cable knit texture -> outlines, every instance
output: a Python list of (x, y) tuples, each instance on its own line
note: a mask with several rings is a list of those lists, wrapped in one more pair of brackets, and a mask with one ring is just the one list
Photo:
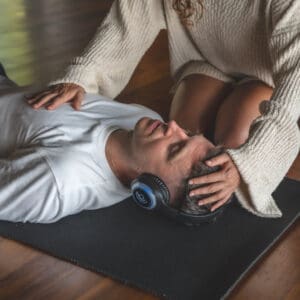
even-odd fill
[(285, 175), (299, 152), (300, 136), (297, 124), (300, 114), (300, 0), (203, 0), (204, 8), (203, 17), (199, 20), (194, 19), (194, 26), (186, 27), (181, 24), (177, 14), (173, 9), (171, 0), (119, 0), (114, 2), (108, 15), (81, 56), (74, 59), (62, 77), (52, 83), (72, 82), (82, 86), (88, 92), (102, 94), (113, 98), (117, 96), (126, 85), (141, 58), (154, 41), (160, 30), (167, 29), (171, 64), (171, 73), (175, 81), (174, 90), (183, 78), (192, 73), (204, 74), (226, 82), (236, 82), (244, 78), (251, 77), (259, 79), (275, 89), (271, 101), (264, 101), (260, 107), (261, 116), (253, 122), (247, 142), (237, 149), (229, 149), (228, 152), (237, 166), (243, 180), (236, 192), (238, 200), (244, 208), (261, 217), (280, 217), (282, 214), (271, 195)]

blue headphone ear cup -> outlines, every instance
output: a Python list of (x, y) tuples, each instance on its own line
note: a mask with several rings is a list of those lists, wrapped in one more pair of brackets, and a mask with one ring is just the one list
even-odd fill
[(165, 183), (157, 176), (149, 173), (143, 173), (134, 180), (131, 185), (131, 188), (134, 200), (141, 206), (145, 208), (152, 209), (157, 208), (161, 204), (167, 205), (170, 199), (170, 195), (169, 190)]
[(146, 177), (147, 175), (147, 179), (151, 180), (151, 184), (153, 184), (153, 187), (157, 193), (157, 197), (165, 204), (168, 205), (170, 201), (170, 195), (169, 190), (165, 183), (159, 177), (152, 174), (145, 174)]

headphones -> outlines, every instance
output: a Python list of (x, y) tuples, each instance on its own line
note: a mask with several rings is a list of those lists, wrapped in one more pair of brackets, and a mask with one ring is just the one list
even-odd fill
[[(196, 213), (194, 212), (188, 212), (181, 209), (174, 208), (170, 206), (170, 193), (168, 188), (164, 182), (157, 176), (149, 173), (143, 173), (132, 181), (131, 185), (132, 197), (135, 203), (139, 206), (147, 210), (156, 211), (161, 213), (180, 223), (190, 226), (196, 226), (201, 224), (207, 222), (215, 221), (218, 216), (219, 216), (232, 200), (232, 198), (225, 204), (212, 212), (207, 209), (206, 210), (202, 210)], [(217, 167), (216, 169), (218, 170), (221, 168)]]

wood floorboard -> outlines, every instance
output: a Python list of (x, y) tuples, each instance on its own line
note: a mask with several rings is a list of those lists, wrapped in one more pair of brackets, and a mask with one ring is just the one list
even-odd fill
[[(72, 57), (80, 53), (92, 36), (112, 4), (111, 0), (0, 0), (1, 13), (0, 24), (0, 61), (6, 66), (8, 73), (19, 85), (44, 84), (55, 78), (68, 63)], [(105, 276), (100, 275), (47, 255), (41, 252), (11, 240), (0, 237), (0, 299), (66, 299), (153, 300), (157, 298), (138, 289), (124, 285)], [(259, 262), (234, 290), (229, 298), (235, 300), (252, 299), (293, 300), (300, 299), (300, 221), (298, 221)], [(146, 105), (162, 114), (167, 119), (171, 97), (169, 90), (172, 84), (169, 72), (169, 66), (168, 47), (166, 33), (162, 32), (139, 64), (126, 88), (117, 99), (123, 102), (135, 102)], [(287, 175), (300, 181), (300, 157), (299, 156)]]

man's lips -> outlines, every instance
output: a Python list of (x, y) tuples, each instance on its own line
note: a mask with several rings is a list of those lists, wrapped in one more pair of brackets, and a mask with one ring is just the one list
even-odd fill
[(149, 130), (148, 128), (148, 133), (151, 134), (156, 130), (154, 129), (157, 129), (160, 125), (164, 124), (159, 120), (153, 120), (148, 126)]

